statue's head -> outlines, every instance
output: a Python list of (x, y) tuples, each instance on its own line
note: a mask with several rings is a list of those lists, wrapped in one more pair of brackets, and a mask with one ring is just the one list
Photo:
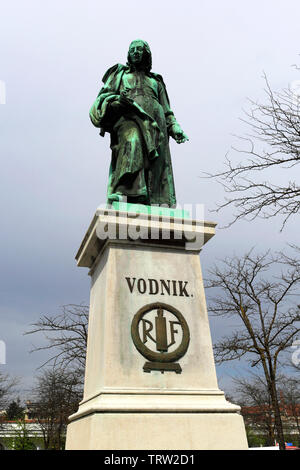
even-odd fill
[(127, 59), (127, 64), (134, 68), (138, 68), (144, 70), (148, 72), (151, 70), (152, 64), (152, 57), (150, 48), (147, 42), (139, 39), (132, 41), (129, 47)]

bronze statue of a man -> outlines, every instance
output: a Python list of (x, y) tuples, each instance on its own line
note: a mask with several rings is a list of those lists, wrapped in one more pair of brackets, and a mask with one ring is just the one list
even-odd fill
[(129, 203), (165, 205), (173, 208), (176, 204), (176, 200), (169, 144), (169, 136), (173, 137), (178, 144), (189, 140), (177, 122), (171, 109), (165, 85), (161, 75), (151, 72), (152, 60), (151, 52), (147, 42), (140, 40), (135, 40), (130, 44), (126, 65), (116, 64), (107, 71), (103, 78), (104, 84), (90, 110), (90, 117), (93, 124), (101, 129), (102, 136), (108, 131), (111, 136), (111, 145), (112, 155), (109, 176), (107, 199), (110, 204), (114, 201), (123, 201), (125, 195)]

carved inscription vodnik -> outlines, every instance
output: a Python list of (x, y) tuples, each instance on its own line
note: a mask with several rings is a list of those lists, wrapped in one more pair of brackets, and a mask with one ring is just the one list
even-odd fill
[(181, 280), (177, 280), (167, 279), (169, 280), (149, 278), (148, 279), (131, 277), (125, 277), (129, 290), (131, 294), (135, 293), (155, 295), (163, 295), (185, 297), (193, 297), (189, 290), (188, 281)]

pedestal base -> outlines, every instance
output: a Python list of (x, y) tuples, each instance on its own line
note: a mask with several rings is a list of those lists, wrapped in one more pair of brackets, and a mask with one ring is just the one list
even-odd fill
[[(142, 450), (247, 449), (247, 443), (245, 430), (239, 407), (228, 402), (217, 383), (199, 254), (201, 248), (214, 234), (215, 223), (178, 219), (162, 215), (151, 218), (147, 213), (136, 217), (119, 211), (107, 210), (96, 214), (77, 254), (78, 266), (90, 267), (91, 283), (90, 310), (84, 396), (77, 412), (69, 418), (66, 449)], [(105, 240), (104, 234), (111, 234)]]
[(247, 449), (247, 442), (242, 417), (236, 413), (156, 413), (95, 413), (72, 422), (68, 425), (67, 449), (97, 450), (223, 450)]

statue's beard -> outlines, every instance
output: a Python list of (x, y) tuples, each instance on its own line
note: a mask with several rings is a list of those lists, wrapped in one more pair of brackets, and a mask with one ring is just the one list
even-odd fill
[(147, 69), (147, 64), (146, 64), (142, 61), (135, 63), (129, 62), (130, 69), (134, 71), (135, 70), (142, 71), (146, 71)]
[(149, 66), (149, 61), (147, 57), (143, 56), (141, 61), (137, 63), (132, 63), (129, 57), (127, 63), (127, 64), (130, 68), (131, 71), (135, 71), (133, 70), (148, 72), (151, 70), (151, 66)]

